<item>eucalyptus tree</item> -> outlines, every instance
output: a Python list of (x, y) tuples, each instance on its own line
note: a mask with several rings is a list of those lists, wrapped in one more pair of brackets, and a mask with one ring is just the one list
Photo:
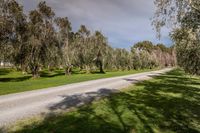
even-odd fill
[(114, 48), (113, 48), (109, 45), (108, 44), (104, 52), (104, 59), (103, 57), (104, 61), (103, 59), (104, 68), (106, 68), (108, 70), (117, 70), (116, 61), (115, 56), (115, 52)]
[(136, 43), (133, 47), (131, 47), (132, 58), (133, 62), (133, 66), (135, 69), (140, 68), (153, 68), (158, 66), (163, 67), (172, 66), (176, 64), (175, 60), (176, 60), (174, 53), (174, 48), (169, 48), (162, 44), (160, 44), (154, 45), (152, 42), (148, 41), (142, 41), (144, 42), (140, 42)]
[[(1, 14), (0, 18), (1, 36), (0, 40), (1, 46), (0, 45), (1, 52), (3, 56), (3, 59), (5, 62), (6, 58), (8, 62), (12, 62), (12, 63), (16, 62), (16, 58), (15, 57), (21, 52), (19, 52), (21, 49), (26, 39), (26, 35), (23, 33), (26, 32), (26, 16), (24, 15), (22, 6), (21, 6), (14, 0), (9, 0), (5, 1), (3, 0), (1, 1), (0, 2), (0, 10)], [(21, 58), (19, 60), (20, 64), (23, 64)]]
[(93, 49), (94, 51), (92, 52), (96, 54), (93, 60), (94, 60), (97, 66), (99, 67), (100, 73), (104, 73), (103, 66), (104, 62), (104, 58), (106, 55), (104, 54), (108, 54), (107, 47), (107, 40), (105, 36), (99, 31), (96, 31), (93, 37), (94, 41), (94, 49)]
[(26, 60), (29, 67), (34, 78), (40, 77), (39, 76), (39, 69), (44, 66), (47, 62), (49, 57), (50, 52), (53, 50), (54, 46), (51, 46), (55, 43), (52, 43), (52, 39), (54, 35), (54, 31), (52, 23), (51, 23), (54, 16), (54, 13), (52, 9), (48, 6), (47, 6), (45, 2), (40, 2), (37, 9), (30, 11), (29, 16), (29, 20), (28, 24), (29, 32), (28, 44), (26, 47), (26, 48), (28, 51), (27, 56), (27, 60)]
[[(103, 74), (105, 69), (119, 69), (123, 70), (128, 69), (150, 68), (155, 67), (158, 65), (169, 64), (173, 62), (172, 58), (172, 52), (163, 45), (154, 46), (152, 42), (148, 41), (139, 42), (131, 48), (131, 52), (125, 49), (113, 48), (109, 45), (107, 39), (100, 31), (90, 32), (85, 25), (81, 25), (79, 30), (76, 33), (72, 32), (71, 24), (67, 18), (56, 17), (54, 11), (44, 1), (40, 2), (35, 10), (30, 11), (27, 17), (23, 12), (23, 8), (14, 0), (0, 0), (0, 25), (1, 29), (0, 34), (0, 51), (1, 53), (0, 60), (11, 62), (16, 66), (20, 68), (24, 71), (30, 70), (34, 78), (39, 77), (39, 70), (46, 67), (51, 68), (60, 66), (64, 67), (66, 76), (67, 75), (71, 74), (72, 68), (74, 66), (85, 69), (88, 74), (93, 69), (99, 69)], [(184, 24), (189, 23), (189, 16), (185, 14), (185, 18)], [(193, 41), (192, 44), (197, 44), (198, 41)], [(191, 32), (197, 33), (195, 30)], [(173, 36), (175, 40), (178, 38)], [(178, 35), (177, 33), (172, 35)]]
[(200, 61), (199, 63), (200, 57), (200, 51), (199, 47), (200, 43), (200, 1), (198, 0), (155, 0), (156, 10), (153, 22), (153, 24), (159, 33), (160, 29), (164, 26), (166, 25), (174, 27), (173, 28), (173, 32), (172, 30), (171, 36), (176, 45), (176, 49), (178, 65), (184, 68), (184, 70), (190, 73), (200, 75)]
[(71, 31), (72, 30), (70, 21), (69, 21), (67, 17), (63, 18), (58, 17), (55, 21), (58, 27), (59, 27), (58, 38), (57, 36), (59, 44), (59, 45), (61, 49), (62, 53), (62, 57), (60, 57), (64, 60), (62, 60), (65, 68), (65, 73), (66, 75), (70, 75), (71, 73), (72, 68), (73, 64), (74, 63), (76, 58), (75, 55), (76, 57), (76, 51), (77, 53), (74, 43), (72, 41), (74, 40), (74, 36)]
[(15, 39), (13, 43), (14, 52), (13, 53), (13, 64), (14, 62), (15, 66), (19, 66), (19, 67), (23, 72), (27, 71), (26, 55), (28, 52), (26, 48), (27, 43), (29, 35), (28, 24), (27, 20), (27, 16), (23, 13), (23, 9), (21, 5), (19, 5), (16, 1), (12, 1), (12, 3), (10, 5), (11, 10), (14, 20), (14, 31), (13, 31), (15, 35)]
[(179, 65), (184, 68), (185, 71), (190, 73), (192, 74), (196, 74), (200, 75), (200, 38), (197, 37), (197, 33), (192, 31), (188, 31), (188, 29), (180, 29), (173, 32), (173, 36), (172, 37), (175, 42), (176, 42), (176, 46), (177, 60), (178, 65)]
[(136, 70), (141, 68), (141, 62), (139, 54), (139, 50), (134, 47), (131, 47), (131, 56), (132, 64), (132, 68)]
[(157, 44), (155, 47), (154, 53), (155, 53), (157, 58), (161, 65), (162, 66), (164, 67), (169, 66), (175, 66), (176, 64), (176, 56), (174, 52), (174, 50), (175, 50), (173, 46), (169, 47), (167, 47), (163, 44)]
[(81, 43), (83, 43), (82, 39), (83, 39), (79, 32), (71, 32), (71, 34), (70, 34), (72, 38), (72, 45), (73, 45), (75, 50), (75, 54), (73, 58), (74, 58), (74, 63), (72, 64), (81, 70), (84, 69), (84, 58), (83, 56), (84, 52), (83, 54), (84, 49), (84, 45)]
[[(56, 36), (54, 26), (54, 21), (55, 14), (53, 10), (47, 5), (45, 1), (43, 1), (38, 4), (38, 10), (42, 17), (43, 22), (43, 26), (44, 26), (42, 30), (41, 43), (42, 43), (44, 47), (43, 49), (44, 53), (43, 57), (45, 61), (44, 64), (44, 65), (49, 67), (50, 69), (54, 63), (54, 61), (56, 62), (57, 51)], [(55, 60), (52, 60), (53, 59)]]
[[(153, 43), (149, 41), (141, 41), (143, 42), (139, 42), (135, 44), (132, 48), (132, 52), (134, 56), (133, 57), (136, 61), (135, 62), (136, 67), (138, 65), (140, 65), (140, 68), (151, 68), (155, 67), (157, 63), (155, 59), (155, 57), (153, 53), (154, 47)], [(137, 61), (138, 59), (140, 60), (138, 61)], [(135, 49), (137, 50), (134, 50)], [(138, 53), (135, 53), (136, 52)], [(136, 54), (138, 55), (135, 55)], [(139, 55), (139, 58), (138, 57)]]
[(11, 40), (10, 35), (12, 34), (12, 30), (13, 22), (11, 18), (10, 18), (8, 6), (9, 1), (2, 0), (1, 2), (0, 0), (0, 29), (1, 27), (0, 34), (0, 53), (1, 51), (0, 57), (0, 61), (5, 62), (8, 57), (6, 56), (8, 56), (6, 51), (9, 46), (8, 44)]
[(83, 66), (86, 70), (87, 73), (90, 73), (91, 71), (91, 69), (93, 65), (94, 54), (96, 54), (92, 51), (95, 49), (93, 49), (94, 44), (92, 42), (91, 32), (87, 29), (85, 25), (81, 25), (78, 31), (79, 38), (80, 40), (78, 41), (79, 47), (78, 53), (79, 51), (79, 56), (81, 60)]
[(128, 51), (125, 49), (116, 48), (115, 51), (116, 56), (115, 57), (116, 65), (119, 70), (129, 70), (131, 67), (130, 61), (131, 57), (129, 51)]
[(182, 26), (186, 27), (191, 28), (198, 31), (199, 30), (200, 20), (200, 16), (199, 18), (200, 12), (200, 1), (198, 0), (155, 0), (156, 11), (154, 16), (153, 23), (159, 34), (159, 32), (162, 27), (163, 26), (168, 25), (174, 27), (178, 26)]
[(152, 42), (148, 41), (141, 41), (143, 42), (139, 42), (135, 44), (134, 43), (134, 48), (136, 48), (140, 50), (144, 50), (150, 52), (151, 52), (151, 51), (153, 48), (154, 47)]
[(27, 59), (28, 65), (34, 78), (37, 78), (39, 75), (39, 68), (40, 66), (43, 62), (42, 58), (44, 53), (43, 52), (43, 47), (42, 38), (43, 22), (42, 15), (36, 10), (32, 10), (31, 12), (30, 10), (29, 17), (30, 21), (29, 22), (29, 29), (30, 35), (28, 41), (28, 46), (27, 44), (26, 48), (29, 52), (28, 51)]

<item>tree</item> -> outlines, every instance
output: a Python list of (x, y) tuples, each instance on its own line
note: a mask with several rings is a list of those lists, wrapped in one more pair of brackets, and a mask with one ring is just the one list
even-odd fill
[(133, 69), (135, 69), (136, 70), (141, 68), (141, 63), (140, 59), (139, 52), (136, 48), (132, 47), (131, 48), (131, 52), (132, 56), (131, 54), (132, 58), (132, 63)]
[(29, 20), (30, 20), (28, 24), (29, 26), (29, 34), (28, 44), (25, 49), (26, 49), (29, 51), (27, 56), (28, 58), (27, 59), (28, 65), (34, 78), (40, 77), (39, 76), (39, 68), (43, 65), (45, 65), (48, 60), (49, 56), (50, 51), (51, 53), (51, 48), (53, 47), (52, 38), (54, 35), (54, 30), (52, 24), (52, 20), (54, 16), (54, 12), (52, 11), (50, 7), (47, 6), (45, 2), (40, 2), (38, 5), (38, 9), (36, 10), (30, 11), (29, 16)]
[(92, 38), (90, 32), (86, 27), (85, 25), (81, 25), (78, 31), (79, 39), (78, 43), (79, 45), (79, 57), (81, 60), (83, 67), (86, 69), (86, 73), (90, 73), (91, 72), (91, 68), (93, 63), (94, 56), (93, 49), (94, 43), (90, 43), (92, 42)]
[(200, 75), (200, 41), (198, 37), (197, 38), (197, 33), (190, 30), (189, 32), (188, 29), (180, 29), (175, 31), (174, 30), (172, 37), (173, 39), (176, 43), (177, 55), (178, 61), (178, 65), (179, 65), (184, 68), (185, 71), (190, 73), (192, 74), (196, 74)]
[(134, 45), (134, 48), (136, 48), (140, 50), (145, 50), (149, 52), (151, 52), (151, 51), (153, 48), (153, 43), (149, 41), (141, 41), (143, 42), (139, 42)]
[[(31, 72), (33, 77), (36, 78), (40, 76), (39, 71), (45, 68), (51, 70), (55, 68), (64, 68), (66, 75), (70, 75), (74, 66), (86, 71), (87, 74), (93, 71), (99, 70), (99, 72), (104, 73), (104, 70), (125, 70), (136, 69), (151, 68), (159, 66), (167, 66), (170, 64), (175, 64), (173, 58), (175, 51), (166, 47), (162, 44), (155, 46), (152, 42), (148, 41), (139, 42), (131, 48), (131, 53), (128, 49), (113, 48), (109, 45), (108, 40), (101, 31), (91, 32), (85, 25), (81, 25), (77, 32), (72, 32), (71, 24), (67, 17), (56, 17), (54, 11), (43, 0), (39, 3), (36, 9), (32, 10), (26, 15), (23, 11), (23, 7), (14, 0), (0, 0), (0, 25), (1, 29), (0, 34), (0, 52), (2, 53), (0, 56), (0, 61), (11, 63), (19, 70)], [(185, 19), (185, 23), (189, 23), (189, 19)], [(189, 15), (184, 18), (189, 18)]]
[(156, 67), (157, 62), (156, 64), (155, 56), (153, 56), (154, 51), (153, 51), (155, 47), (154, 46), (152, 42), (148, 41), (141, 41), (143, 42), (139, 42), (134, 45), (131, 49), (133, 55), (134, 63), (134, 68), (138, 69), (139, 68), (151, 68)]
[(73, 45), (72, 40), (73, 36), (71, 36), (71, 24), (68, 19), (67, 17), (63, 18), (60, 18), (60, 17), (55, 20), (58, 27), (59, 27), (59, 31), (58, 35), (59, 45), (61, 46), (62, 52), (62, 58), (64, 63), (65, 69), (65, 73), (66, 75), (70, 75), (72, 70), (72, 65), (74, 61), (75, 55), (75, 47)]
[(164, 67), (171, 66), (175, 65), (175, 58), (173, 50), (174, 50), (173, 48), (169, 48), (164, 45), (165, 44), (160, 44), (154, 45), (152, 42), (148, 41), (142, 41), (144, 42), (139, 42), (134, 45), (131, 49), (133, 63), (133, 67), (134, 69), (143, 68), (151, 68), (149, 69), (156, 67), (161, 66), (159, 67)]
[(128, 51), (125, 49), (116, 48), (114, 52), (115, 52), (115, 60), (117, 69), (122, 70), (130, 70), (131, 66), (131, 62), (130, 61), (131, 57), (129, 51)]
[(184, 68), (185, 71), (193, 74), (197, 74), (200, 75), (200, 66), (199, 62), (200, 52), (199, 48), (200, 42), (200, 1), (198, 0), (156, 0), (155, 3), (157, 9), (154, 18), (153, 23), (159, 34), (160, 32), (161, 27), (162, 27), (166, 25), (172, 26), (174, 30), (172, 31), (171, 36), (176, 45), (176, 51), (177, 55), (178, 65)]
[(107, 45), (107, 40), (101, 32), (97, 31), (96, 31), (94, 35), (94, 44), (95, 42), (94, 47), (94, 49), (93, 49), (96, 54), (93, 60), (94, 60), (97, 66), (98, 68), (99, 66), (100, 72), (100, 73), (104, 73), (103, 66), (104, 55), (107, 54), (107, 50), (106, 52), (107, 48), (106, 49)]
[(27, 26), (26, 17), (23, 13), (23, 8), (14, 0), (10, 0), (6, 1), (2, 0), (0, 3), (0, 8), (1, 14), (0, 21), (1, 33), (0, 31), (1, 36), (0, 40), (1, 45), (0, 48), (0, 52), (1, 52), (3, 56), (1, 57), (4, 63), (5, 61), (10, 62), (17, 63), (20, 62), (21, 65), (23, 61), (22, 58), (17, 58), (18, 59), (17, 62), (15, 57), (17, 57), (22, 48), (22, 46), (26, 39), (26, 34), (24, 34), (26, 31)]

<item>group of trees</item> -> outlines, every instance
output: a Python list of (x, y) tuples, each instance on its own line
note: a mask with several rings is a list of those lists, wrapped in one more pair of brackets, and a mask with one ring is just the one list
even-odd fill
[(194, 74), (200, 75), (200, 0), (155, 0), (155, 3), (157, 8), (154, 19), (153, 23), (157, 30), (160, 31), (161, 27), (166, 26), (164, 25), (172, 26), (173, 29), (171, 33), (172, 40), (175, 42), (176, 51), (177, 55), (177, 61), (179, 66), (183, 67), (185, 71)]
[(139, 42), (134, 45), (131, 49), (132, 54), (133, 62), (134, 69), (141, 68), (153, 68), (159, 66), (166, 67), (171, 66), (175, 66), (176, 64), (176, 54), (174, 46), (173, 46), (169, 48), (162, 44), (153, 45), (152, 42), (146, 41), (142, 41), (144, 42)]
[(88, 73), (92, 70), (98, 68), (102, 74), (104, 69), (120, 69), (122, 70), (129, 69), (151, 68), (159, 66), (167, 66), (175, 64), (174, 47), (168, 48), (161, 44), (157, 45), (154, 45), (150, 42), (146, 41), (138, 43), (131, 48), (131, 52), (125, 49), (113, 48), (109, 45), (106, 37), (99, 31), (92, 32), (85, 26), (82, 24), (77, 32), (73, 32), (72, 29), (71, 24), (67, 17), (62, 18), (60, 17), (56, 17), (54, 11), (44, 1), (39, 3), (36, 9), (30, 11), (27, 16), (23, 11), (23, 7), (14, 0), (0, 0), (0, 28), (1, 26), (0, 35), (0, 61), (12, 63), (17, 68), (25, 72), (31, 72), (34, 78), (39, 76), (39, 70), (43, 68), (64, 68), (67, 75), (71, 73), (73, 67), (77, 67), (81, 69), (85, 69)]

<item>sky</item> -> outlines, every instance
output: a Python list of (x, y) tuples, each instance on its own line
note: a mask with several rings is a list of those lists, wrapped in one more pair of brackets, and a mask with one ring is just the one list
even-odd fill
[[(155, 9), (154, 4), (154, 0), (46, 0), (47, 4), (52, 7), (56, 14), (56, 16), (63, 17), (68, 17), (72, 24), (73, 31), (77, 31), (81, 24), (86, 25), (91, 31), (100, 30), (108, 39), (109, 44), (117, 48), (125, 48), (129, 49), (131, 46), (139, 41), (147, 40), (151, 41), (156, 44), (159, 43), (163, 43), (169, 47), (172, 43), (169, 37), (169, 29), (163, 27), (161, 34), (162, 35), (161, 39), (156, 38), (156, 33), (151, 24), (151, 19), (153, 16)], [(35, 9), (40, 0), (16, 0), (23, 5), (26, 12), (30, 10)]]

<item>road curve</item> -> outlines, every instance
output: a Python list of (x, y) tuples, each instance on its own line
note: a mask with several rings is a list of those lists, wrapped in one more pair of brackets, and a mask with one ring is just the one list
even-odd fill
[(14, 122), (18, 120), (49, 112), (58, 110), (67, 109), (75, 106), (79, 106), (92, 100), (97, 97), (100, 97), (104, 95), (108, 95), (110, 92), (118, 90), (126, 87), (134, 83), (142, 80), (146, 80), (152, 77), (168, 71), (172, 70), (172, 68), (166, 68), (161, 70), (136, 74), (129, 75), (110, 78), (101, 79), (89, 81), (78, 83), (70, 84), (61, 86), (38, 90), (30, 91), (19, 93), (0, 96), (0, 127), (5, 126)]

